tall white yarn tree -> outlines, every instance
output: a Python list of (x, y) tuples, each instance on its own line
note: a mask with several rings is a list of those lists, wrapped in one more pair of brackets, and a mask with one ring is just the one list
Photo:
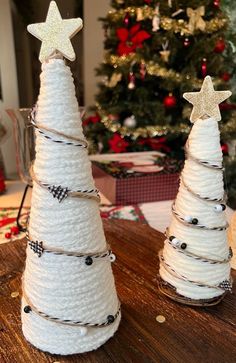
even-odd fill
[(32, 123), (36, 131), (36, 157), (32, 170), (33, 186), (31, 212), (27, 237), (28, 241), (26, 265), (23, 277), (22, 316), (22, 327), (25, 338), (36, 347), (44, 351), (60, 354), (71, 354), (89, 351), (97, 348), (108, 340), (117, 330), (120, 319), (120, 309), (115, 287), (111, 264), (115, 257), (108, 248), (104, 234), (98, 206), (99, 196), (95, 188), (81, 123), (72, 75), (62, 56), (71, 60), (75, 58), (70, 38), (83, 27), (81, 18), (62, 20), (56, 4), (52, 0), (45, 23), (33, 24), (28, 27), (29, 31), (42, 41), (40, 56), (42, 66), (40, 94), (38, 99), (36, 112), (32, 115)]
[(223, 181), (222, 154), (220, 144), (220, 135), (218, 127), (218, 122), (221, 118), (218, 104), (230, 96), (231, 91), (215, 91), (210, 77), (206, 76), (200, 92), (187, 93), (183, 96), (194, 105), (190, 120), (194, 123), (186, 145), (186, 161), (181, 175), (179, 191), (172, 207), (173, 216), (170, 226), (165, 233), (167, 237), (164, 244), (164, 248), (160, 253), (160, 288), (162, 292), (176, 300), (193, 305), (207, 305), (218, 303), (227, 291), (231, 289), (230, 266), (231, 251), (228, 246), (226, 229), (227, 225), (225, 213), (225, 197)]

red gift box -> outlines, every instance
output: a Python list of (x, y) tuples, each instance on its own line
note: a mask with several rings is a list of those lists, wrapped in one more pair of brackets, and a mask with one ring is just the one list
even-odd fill
[[(174, 199), (177, 193), (179, 185), (179, 171), (177, 172), (172, 168), (170, 173), (165, 166), (158, 167), (157, 164), (149, 165), (148, 161), (144, 161), (144, 154), (148, 154), (154, 157), (164, 157), (164, 155), (156, 152), (146, 153), (130, 153), (133, 154), (142, 154), (142, 158), (139, 165), (135, 160), (135, 164), (131, 161), (126, 160), (124, 154), (122, 154), (122, 160), (116, 160), (117, 156), (111, 155), (107, 155), (104, 161), (104, 155), (101, 155), (95, 158), (91, 157), (92, 161), (92, 168), (96, 186), (100, 191), (112, 204), (121, 205), (133, 204)], [(129, 157), (128, 152), (126, 155)]]

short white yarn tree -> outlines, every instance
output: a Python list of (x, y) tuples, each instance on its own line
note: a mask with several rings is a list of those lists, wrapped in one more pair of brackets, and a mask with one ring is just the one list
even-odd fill
[(194, 105), (190, 120), (194, 123), (186, 145), (186, 161), (180, 179), (180, 187), (175, 201), (172, 207), (173, 216), (170, 226), (167, 230), (164, 248), (160, 253), (160, 275), (161, 279), (160, 286), (161, 291), (175, 300), (193, 305), (209, 305), (218, 303), (227, 291), (231, 289), (230, 266), (231, 251), (228, 246), (227, 237), (227, 223), (225, 213), (225, 197), (223, 181), (222, 155), (218, 122), (221, 118), (218, 104), (230, 96), (231, 91), (215, 91), (210, 77), (206, 76), (200, 92), (187, 93), (183, 96)]
[(22, 327), (24, 335), (28, 341), (41, 350), (63, 355), (89, 351), (97, 348), (108, 340), (117, 330), (120, 319), (120, 308), (111, 267), (111, 263), (115, 258), (107, 246), (99, 211), (99, 197), (93, 181), (87, 150), (87, 144), (84, 138), (72, 75), (62, 56), (74, 60), (74, 53), (69, 39), (82, 27), (82, 19), (72, 19), (62, 20), (55, 2), (51, 1), (46, 22), (29, 26), (28, 30), (42, 41), (40, 56), (42, 67), (40, 92), (36, 110), (32, 114), (32, 121), (36, 134), (36, 158), (31, 171), (34, 182), (33, 186), (31, 212), (27, 234), (28, 243), (26, 265), (23, 276), (22, 317)]

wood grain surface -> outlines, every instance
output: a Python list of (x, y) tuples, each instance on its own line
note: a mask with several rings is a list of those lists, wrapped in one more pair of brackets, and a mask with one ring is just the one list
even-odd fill
[[(79, 355), (63, 356), (51, 355), (38, 350), (25, 341), (21, 331), (20, 312), (20, 295), (14, 298), (10, 296), (12, 292), (20, 292), (21, 276), (24, 266), (26, 241), (11, 242), (0, 246), (0, 363), (82, 362), (97, 363), (164, 363), (168, 362), (179, 363), (234, 363), (236, 359), (236, 285), (233, 294), (228, 294), (224, 300), (217, 306), (205, 308), (194, 308), (178, 304), (161, 295), (157, 288), (158, 258), (158, 252), (163, 244), (164, 236), (148, 226), (134, 222), (118, 220), (109, 221), (105, 220), (104, 225), (107, 239), (117, 257), (116, 261), (113, 265), (117, 288), (122, 305), (122, 320), (118, 332), (106, 344), (96, 351)], [(161, 324), (156, 321), (156, 315), (162, 315), (167, 319)]]

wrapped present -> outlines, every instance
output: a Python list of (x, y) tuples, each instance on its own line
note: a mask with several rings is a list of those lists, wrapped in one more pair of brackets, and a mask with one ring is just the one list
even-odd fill
[(178, 161), (158, 152), (139, 152), (137, 153), (111, 154), (95, 155), (91, 155), (93, 174), (96, 186), (101, 192), (112, 204), (121, 205), (134, 204), (148, 202), (174, 199), (177, 193), (179, 182), (179, 174), (182, 167), (182, 161)]

